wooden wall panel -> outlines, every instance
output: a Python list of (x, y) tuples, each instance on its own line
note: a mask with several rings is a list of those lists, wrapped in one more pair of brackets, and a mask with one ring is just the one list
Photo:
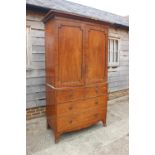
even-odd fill
[(128, 89), (129, 87), (129, 32), (125, 30), (117, 29), (111, 27), (109, 30), (109, 36), (112, 37), (119, 38), (120, 47), (119, 49), (120, 55), (120, 59), (119, 66), (115, 68), (109, 68), (108, 73), (109, 91), (110, 92), (112, 92), (124, 89)]
[(26, 20), (26, 25), (32, 26), (31, 27), (31, 34), (32, 52), (32, 60), (30, 69), (27, 69), (26, 72), (26, 107), (28, 108), (40, 106), (45, 105), (45, 45), (45, 38), (44, 25), (42, 21), (41, 21), (44, 15), (45, 14), (40, 13), (36, 13), (31, 11), (27, 11)]

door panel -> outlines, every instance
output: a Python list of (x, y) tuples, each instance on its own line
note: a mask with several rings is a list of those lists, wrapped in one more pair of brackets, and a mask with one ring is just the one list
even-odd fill
[(59, 27), (59, 67), (59, 80), (61, 84), (61, 86), (71, 86), (82, 85), (83, 83), (83, 77), (82, 73), (83, 65), (83, 31), (81, 27), (77, 26), (65, 25), (61, 25), (63, 26)]
[(106, 74), (105, 75), (106, 63), (106, 54), (105, 56), (106, 51), (105, 44), (106, 46), (105, 40), (106, 42), (106, 36), (103, 30), (102, 29), (98, 29), (95, 27), (88, 27), (87, 32), (87, 42), (86, 59), (86, 83), (93, 83), (104, 82)]

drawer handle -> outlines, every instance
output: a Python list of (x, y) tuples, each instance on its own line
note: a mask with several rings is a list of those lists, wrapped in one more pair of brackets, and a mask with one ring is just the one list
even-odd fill
[(69, 110), (72, 110), (74, 108), (71, 106), (70, 105)]
[(70, 120), (69, 123), (72, 124), (72, 122), (74, 121)]
[(95, 104), (98, 105), (98, 101), (95, 101)]
[(97, 117), (98, 115), (99, 114), (94, 114), (94, 117)]

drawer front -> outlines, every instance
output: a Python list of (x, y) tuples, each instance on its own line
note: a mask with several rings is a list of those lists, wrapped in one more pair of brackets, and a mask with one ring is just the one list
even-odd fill
[(57, 115), (59, 116), (71, 114), (75, 113), (79, 113), (80, 114), (82, 112), (86, 111), (90, 109), (95, 109), (99, 110), (102, 109), (106, 109), (107, 105), (106, 96), (101, 96), (99, 97), (88, 99), (77, 101), (69, 102), (61, 104), (57, 104)]
[(107, 104), (107, 97), (105, 96), (100, 96), (100, 97), (84, 100), (76, 102), (72, 102), (60, 104), (57, 104), (57, 130), (62, 132), (65, 131), (70, 131), (83, 128), (93, 124), (98, 121), (103, 119), (106, 118)]
[(107, 93), (107, 84), (103, 84), (101, 85), (90, 87), (86, 87), (85, 90), (85, 98), (98, 97), (96, 96), (106, 95)]
[(80, 129), (91, 125), (103, 119), (103, 116), (104, 118), (106, 114), (106, 110), (102, 110), (98, 111), (94, 110), (92, 110), (78, 114), (75, 114), (69, 115), (65, 117), (58, 117), (57, 120), (57, 128), (58, 132), (70, 131)]
[(106, 98), (105, 96), (102, 96), (98, 97), (89, 99), (76, 101), (64, 103), (62, 104), (57, 104), (57, 112), (58, 116), (66, 115), (76, 113), (80, 114), (82, 112), (86, 111), (90, 109), (97, 109), (98, 111), (103, 108), (106, 108)]
[(76, 89), (72, 89), (64, 90), (60, 90), (56, 91), (56, 99), (58, 103), (62, 103), (70, 101), (78, 100), (79, 99), (83, 99), (84, 97), (84, 92), (83, 88), (78, 88)]
[(56, 99), (57, 103), (63, 103), (71, 101), (75, 101), (84, 99), (93, 98), (99, 96), (108, 94), (107, 93), (107, 86), (106, 84), (102, 85), (104, 84), (100, 85), (87, 87), (77, 88), (62, 90), (56, 90)]

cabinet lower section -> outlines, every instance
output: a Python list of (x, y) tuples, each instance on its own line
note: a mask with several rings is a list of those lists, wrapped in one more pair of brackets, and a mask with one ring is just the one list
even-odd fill
[[(78, 130), (95, 124), (100, 121), (102, 121), (104, 126), (105, 125), (106, 125), (107, 102), (107, 96), (104, 91), (106, 91), (106, 87), (102, 86), (103, 87), (98, 86), (100, 87), (90, 87), (90, 89), (86, 88), (80, 88), (80, 89), (76, 91), (72, 89), (73, 90), (61, 91), (62, 95), (60, 98), (60, 91), (54, 90), (48, 87), (47, 88), (47, 122), (48, 127), (53, 128), (55, 136), (55, 142), (57, 142), (61, 134), (66, 132)], [(74, 101), (73, 96), (76, 97), (79, 95), (73, 95), (77, 94), (81, 93), (82, 90), (84, 95), (82, 98), (76, 98)], [(71, 92), (73, 93), (72, 98), (69, 98)], [(102, 90), (102, 94), (100, 91), (97, 90)]]

